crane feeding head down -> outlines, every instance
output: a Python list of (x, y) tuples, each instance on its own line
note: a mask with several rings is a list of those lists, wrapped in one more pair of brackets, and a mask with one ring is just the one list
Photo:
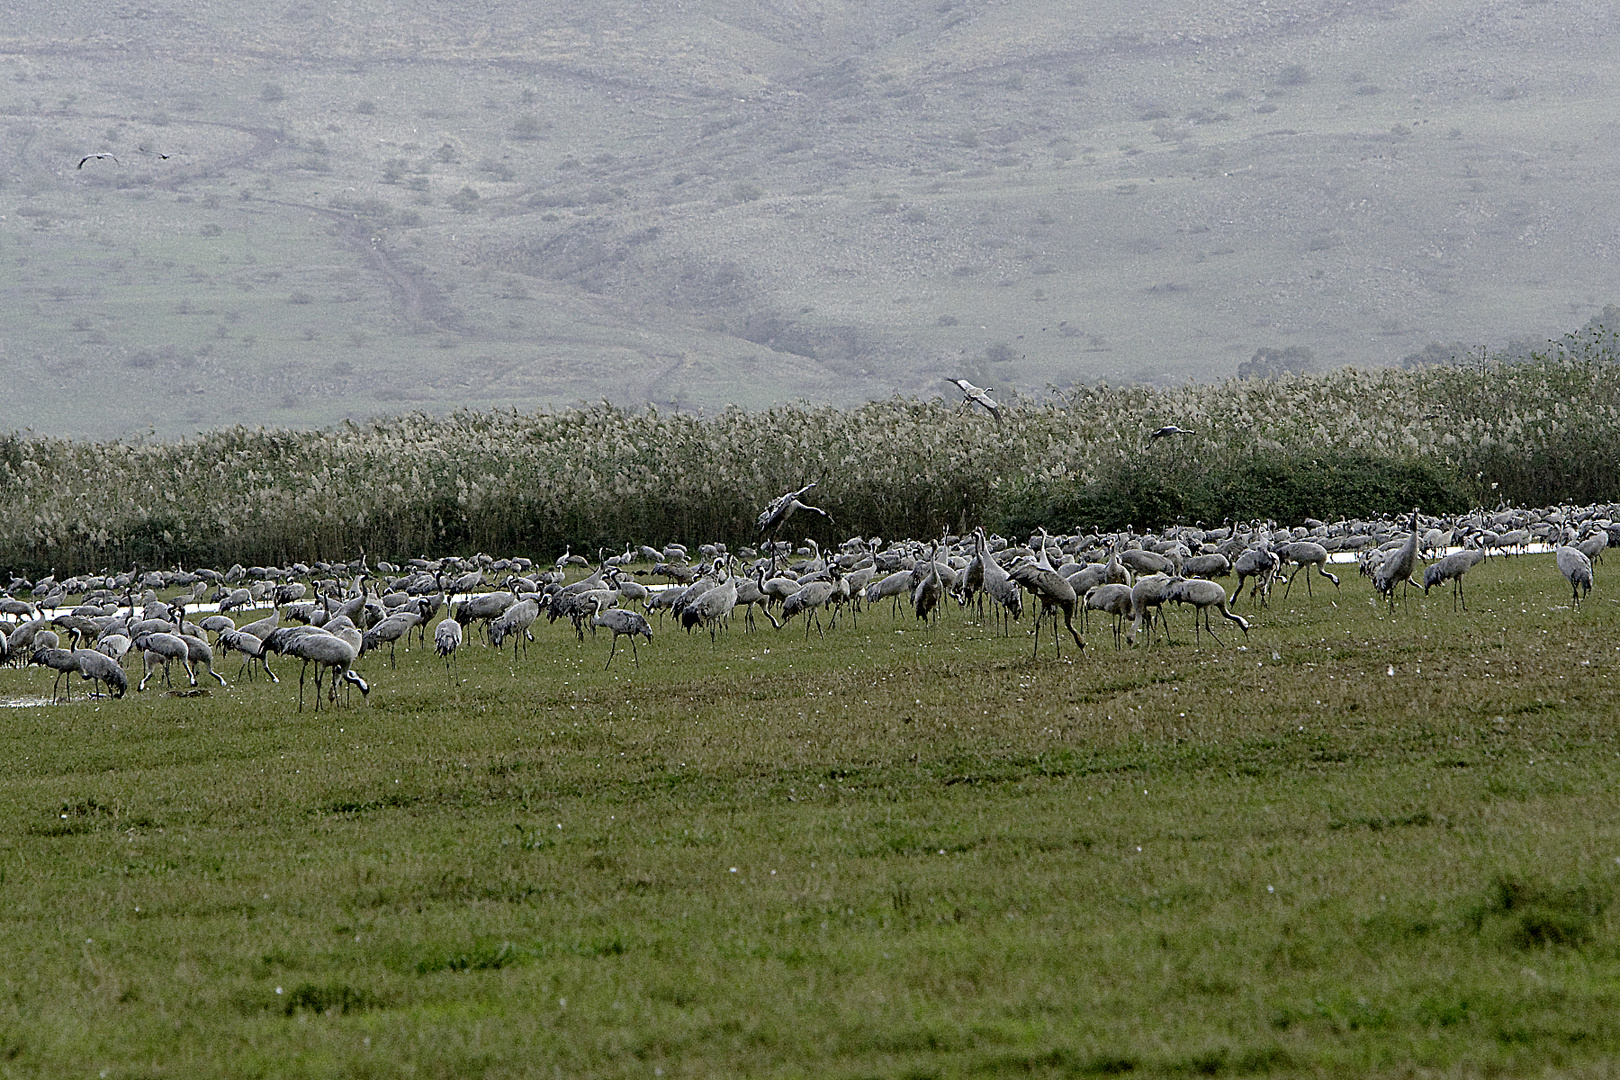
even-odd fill
[(978, 387), (966, 379), (958, 378), (946, 380), (958, 388), (965, 395), (962, 405), (964, 409), (975, 402), (984, 407), (992, 416), (999, 426), (1002, 420), (999, 404), (989, 396), (988, 388)]
[(786, 493), (773, 500), (759, 516), (757, 521), (758, 531), (761, 536), (769, 535), (773, 537), (785, 522), (796, 512), (802, 510), (818, 514), (825, 518), (829, 525), (833, 524), (833, 516), (821, 509), (804, 503), (799, 499), (817, 485), (815, 481), (798, 490)]

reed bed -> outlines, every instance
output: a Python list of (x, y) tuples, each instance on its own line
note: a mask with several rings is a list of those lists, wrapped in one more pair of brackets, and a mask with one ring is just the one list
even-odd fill
[[(1085, 386), (1009, 403), (999, 423), (980, 411), (962, 413), (954, 401), (893, 398), (849, 410), (805, 405), (704, 416), (602, 405), (542, 413), (456, 411), (443, 417), (412, 413), (317, 430), (221, 429), (178, 440), (79, 441), (21, 432), (0, 437), (0, 478), (7, 512), (0, 526), (0, 564), (16, 572), (72, 572), (124, 567), (274, 562), (369, 555), (380, 559), (483, 550), (520, 554), (674, 540), (748, 540), (759, 508), (782, 491), (817, 479), (817, 499), (837, 520), (828, 537), (922, 535), (984, 523), (1001, 528), (1162, 526), (1175, 518), (1353, 516), (1397, 509), (1418, 500), (1437, 512), (1479, 504), (1603, 501), (1620, 496), (1620, 370), (1608, 348), (1580, 355), (1568, 349), (1530, 363), (1357, 371), (1178, 387)], [(1171, 421), (1198, 433), (1147, 446), (1146, 432)]]

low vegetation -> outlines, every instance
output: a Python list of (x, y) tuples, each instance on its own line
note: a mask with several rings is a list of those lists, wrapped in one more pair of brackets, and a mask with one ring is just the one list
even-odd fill
[[(1461, 511), (1472, 505), (1586, 503), (1620, 497), (1620, 365), (1569, 355), (1523, 364), (1328, 373), (1159, 389), (1137, 385), (1081, 387), (1050, 403), (1013, 403), (1001, 424), (982, 412), (960, 413), (954, 403), (896, 398), (850, 410), (808, 406), (699, 416), (608, 406), (532, 414), (462, 411), (443, 418), (412, 414), (315, 431), (229, 428), (175, 441), (92, 442), (14, 434), (0, 439), (0, 485), (9, 495), (0, 531), (0, 565), (32, 574), (113, 568), (293, 561), (368, 553), (376, 559), (479, 550), (550, 558), (567, 544), (583, 550), (669, 540), (747, 542), (758, 511), (777, 494), (817, 479), (817, 499), (836, 519), (828, 535), (927, 536), (984, 523), (1011, 533), (1053, 527), (1154, 528), (1180, 520), (1339, 518), (1422, 506), (1429, 512)], [(1171, 421), (1196, 433), (1147, 445), (1146, 432)]]
[[(1618, 614), (1602, 588), (1577, 612), (1549, 558), (1493, 558), (1470, 575), (1470, 612), (1414, 594), (1389, 614), (1353, 576), (1338, 593), (1272, 599), (1248, 639), (1193, 647), (1186, 616), (1173, 612), (1174, 645), (1116, 652), (1096, 621), (1084, 657), (1031, 662), (1027, 635), (1004, 638), (953, 610), (932, 630), (878, 608), (822, 636), (732, 629), (715, 644), (671, 629), (604, 671), (608, 642), (542, 623), (526, 658), (468, 643), (452, 672), (422, 647), (363, 663), (370, 699), (297, 713), (295, 668), (208, 694), (9, 709), (0, 741), (0, 919), (10, 961), (0, 973), (0, 1041), (7, 1076), (268, 1075), (873, 1076), (1526, 1075), (1599, 1073), (1620, 1052), (1616, 691)], [(0, 698), (46, 694), (47, 672), (1, 669)]]

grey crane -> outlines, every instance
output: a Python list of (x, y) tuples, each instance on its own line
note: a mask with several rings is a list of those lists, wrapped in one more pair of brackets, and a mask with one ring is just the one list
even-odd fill
[(705, 570), (703, 575), (680, 591), (673, 601), (670, 610), (672, 615), (678, 617), (681, 626), (689, 632), (698, 625), (699, 617), (694, 608), (698, 601), (719, 585), (719, 564), (718, 559), (714, 566)]
[(470, 628), (473, 623), (483, 623), (485, 629), (508, 608), (518, 601), (514, 593), (504, 590), (474, 596), (453, 606), (452, 613), (463, 626)]
[(500, 649), (504, 640), (510, 636), (514, 642), (514, 662), (521, 644), (526, 655), (527, 643), (533, 639), (530, 629), (540, 614), (539, 601), (529, 597), (514, 604), (490, 623), (489, 634), (492, 648)]
[(1566, 532), (1566, 540), (1555, 549), (1555, 557), (1558, 568), (1572, 588), (1572, 605), (1579, 609), (1582, 600), (1591, 590), (1593, 582), (1593, 570), (1591, 560), (1577, 547), (1573, 546), (1573, 537)]
[(1010, 634), (1010, 624), (1021, 617), (1023, 606), (1021, 589), (1008, 572), (991, 556), (982, 526), (975, 534), (982, 589), (1000, 609), (1006, 631)]
[(435, 629), (435, 647), (437, 654), (445, 660), (448, 677), (454, 656), (462, 641), (463, 636), (462, 627), (456, 619), (446, 616)]
[(399, 641), (407, 636), (420, 620), (420, 616), (414, 611), (396, 613), (385, 618), (363, 634), (359, 654), (361, 655), (378, 648), (383, 644), (390, 645), (390, 667), (397, 668), (396, 648)]
[(41, 647), (34, 651), (31, 662), (35, 665), (49, 668), (56, 672), (53, 688), (53, 702), (57, 699), (64, 677), (68, 678), (66, 698), (71, 701), (71, 674), (80, 671), (79, 662), (73, 651), (54, 647)]
[(753, 610), (757, 605), (775, 627), (780, 628), (768, 606), (771, 597), (764, 589), (765, 564), (761, 562), (755, 569), (754, 576), (741, 579), (738, 584), (737, 605), (745, 609), (746, 627), (750, 629), (756, 628)]
[(86, 680), (101, 684), (112, 697), (121, 699), (128, 690), (128, 678), (116, 660), (95, 650), (79, 649), (74, 651), (81, 676)]
[(1120, 647), (1123, 629), (1123, 619), (1133, 614), (1133, 594), (1134, 586), (1116, 583), (1105, 583), (1093, 587), (1084, 595), (1084, 606), (1086, 610), (1098, 610), (1114, 617), (1113, 631), (1116, 643), (1116, 649)]
[[(907, 569), (896, 570), (882, 578), (872, 582), (867, 587), (864, 594), (865, 603), (874, 605), (884, 598), (890, 598), (892, 602), (891, 615), (897, 615), (899, 599), (903, 596), (908, 596), (912, 587), (912, 571)], [(792, 585), (791, 579), (774, 579), (781, 581), (787, 581)], [(767, 587), (772, 583), (766, 582)]]
[(1145, 620), (1148, 634), (1148, 643), (1151, 647), (1153, 626), (1156, 612), (1158, 621), (1163, 629), (1166, 643), (1170, 643), (1167, 620), (1165, 619), (1163, 607), (1175, 578), (1161, 573), (1140, 577), (1132, 587), (1131, 594), (1132, 624), (1126, 635), (1127, 643), (1134, 644), (1136, 634)]
[(806, 639), (808, 638), (811, 617), (815, 618), (818, 634), (825, 634), (820, 618), (820, 610), (830, 604), (836, 591), (833, 581), (828, 578), (810, 582), (789, 595), (783, 602), (783, 617), (779, 626), (784, 628), (793, 616), (805, 612)]
[(1182, 575), (1186, 577), (1196, 577), (1210, 579), (1228, 576), (1232, 569), (1232, 562), (1225, 554), (1212, 553), (1193, 556), (1184, 560), (1182, 566)]
[(203, 630), (213, 633), (217, 641), (220, 634), (227, 630), (235, 630), (236, 626), (233, 619), (224, 614), (214, 614), (203, 619), (199, 625)]
[(239, 631), (262, 640), (268, 635), (279, 627), (280, 621), (280, 613), (273, 610), (269, 616), (239, 627)]
[(143, 691), (151, 676), (158, 667), (162, 667), (166, 685), (171, 685), (169, 677), (170, 664), (176, 660), (180, 660), (188, 675), (191, 687), (196, 685), (196, 676), (189, 659), (190, 651), (186, 643), (176, 634), (165, 632), (144, 632), (134, 639), (133, 646), (142, 650), (145, 673), (137, 687), (137, 691)]
[(699, 624), (708, 628), (711, 635), (711, 643), (717, 642), (717, 628), (728, 620), (738, 601), (738, 581), (731, 573), (728, 561), (725, 567), (726, 576), (713, 587), (688, 604), (687, 611), (693, 614)]
[(257, 637), (243, 630), (225, 630), (220, 633), (218, 641), (222, 648), (242, 654), (244, 658), (242, 669), (252, 680), (255, 661), (262, 667), (272, 681), (279, 684), (279, 679), (267, 664), (267, 651), (264, 639)]
[(315, 663), (316, 711), (320, 708), (322, 670), (330, 670), (329, 697), (336, 702), (339, 678), (360, 688), (364, 698), (369, 695), (369, 684), (351, 669), (358, 654), (356, 648), (337, 636), (317, 630), (292, 635), (285, 643), (283, 651), (304, 661), (300, 676), (299, 710), (303, 711), (305, 675), (310, 663)]
[(1178, 435), (1192, 435), (1197, 433), (1192, 430), (1182, 428), (1174, 424), (1167, 424), (1149, 433), (1148, 440), (1150, 445), (1157, 440)]
[(1316, 574), (1328, 578), (1338, 591), (1341, 579), (1325, 569), (1329, 554), (1323, 545), (1310, 541), (1300, 540), (1284, 545), (1279, 549), (1278, 555), (1284, 563), (1292, 562), (1298, 567), (1286, 580), (1284, 600), (1291, 589), (1292, 580), (1302, 572), (1307, 572), (1307, 595), (1312, 595), (1310, 567), (1314, 565)]
[(1485, 559), (1482, 549), (1466, 547), (1435, 562), (1425, 568), (1423, 587), (1426, 596), (1431, 588), (1450, 580), (1454, 586), (1454, 611), (1460, 605), (1462, 610), (1466, 611), (1466, 601), (1462, 587), (1462, 576)]
[(988, 411), (998, 426), (1002, 423), (1002, 418), (999, 403), (989, 396), (989, 388), (978, 387), (965, 378), (946, 379), (965, 395), (959, 413), (973, 404), (977, 403)]
[(833, 524), (832, 515), (822, 509), (807, 504), (801, 501), (802, 497), (817, 486), (817, 482), (811, 482), (800, 489), (780, 495), (770, 503), (757, 519), (758, 534), (762, 537), (769, 535), (773, 539), (782, 526), (798, 511), (814, 512), (824, 518), (829, 526)]
[(1270, 550), (1269, 541), (1262, 539), (1254, 546), (1243, 551), (1233, 563), (1233, 571), (1237, 578), (1237, 584), (1228, 602), (1234, 605), (1240, 597), (1245, 581), (1252, 578), (1250, 594), (1252, 600), (1258, 593), (1262, 606), (1269, 595), (1271, 582), (1279, 565), (1279, 560)]
[(938, 545), (936, 544), (930, 555), (927, 570), (923, 572), (921, 567), (915, 568), (913, 574), (917, 579), (911, 594), (911, 598), (917, 619), (927, 622), (932, 614), (937, 622), (938, 606), (945, 592), (940, 573)]
[(187, 648), (187, 658), (194, 672), (197, 668), (203, 668), (223, 686), (229, 685), (213, 668), (213, 650), (201, 637), (182, 632), (179, 636)]
[(1373, 572), (1373, 581), (1376, 590), (1387, 597), (1389, 609), (1393, 612), (1395, 587), (1404, 581), (1417, 587), (1411, 576), (1415, 566), (1419, 539), (1418, 524), (1419, 510), (1413, 508), (1410, 532), (1403, 544), (1389, 553)]
[(612, 645), (605, 669), (610, 667), (616, 651), (617, 641), (620, 636), (630, 636), (634, 664), (639, 668), (639, 660), (636, 647), (636, 635), (644, 636), (650, 643), (653, 639), (652, 631), (646, 619), (637, 613), (617, 608), (608, 608), (606, 597), (598, 597), (597, 609), (591, 620), (592, 626), (608, 629), (613, 632)]
[(132, 643), (130, 638), (125, 634), (117, 632), (108, 632), (99, 636), (94, 647), (100, 652), (116, 661), (120, 661), (130, 648)]
[(1180, 579), (1167, 590), (1165, 600), (1194, 606), (1195, 641), (1199, 639), (1199, 616), (1202, 615), (1203, 630), (1207, 630), (1219, 644), (1220, 640), (1209, 623), (1209, 608), (1214, 607), (1228, 620), (1238, 624), (1247, 638), (1250, 626), (1249, 622), (1229, 610), (1224, 588), (1218, 583), (1202, 579)]
[(1083, 650), (1084, 642), (1072, 625), (1079, 598), (1073, 587), (1051, 565), (1045, 546), (1046, 532), (1043, 527), (1040, 531), (1042, 542), (1035, 562), (1021, 563), (1009, 570), (1009, 576), (1021, 586), (1033, 594), (1041, 602), (1041, 609), (1036, 618), (1034, 628), (1035, 646), (1034, 655), (1038, 657), (1041, 621), (1050, 613), (1054, 632), (1054, 644), (1057, 655), (1061, 657), (1061, 648), (1057, 625), (1057, 612), (1062, 611), (1066, 627), (1078, 648)]
[(1135, 574), (1173, 574), (1176, 569), (1175, 561), (1168, 556), (1153, 551), (1132, 548), (1126, 550), (1119, 555), (1119, 560)]
[(1609, 534), (1601, 528), (1595, 531), (1589, 536), (1575, 545), (1580, 550), (1593, 562), (1600, 561), (1603, 553), (1609, 545)]

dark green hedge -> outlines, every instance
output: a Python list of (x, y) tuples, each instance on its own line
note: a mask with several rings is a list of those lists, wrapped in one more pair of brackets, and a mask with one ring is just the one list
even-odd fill
[(1431, 460), (1332, 452), (1308, 455), (1253, 455), (1229, 466), (1205, 471), (1190, 463), (1175, 469), (1152, 462), (1121, 464), (1090, 485), (1041, 487), (1033, 484), (1018, 486), (1001, 502), (999, 528), (1008, 535), (1024, 535), (1038, 527), (1093, 530), (1158, 529), (1170, 524), (1259, 519), (1294, 525), (1310, 517), (1326, 520), (1387, 514), (1417, 506), (1427, 513), (1460, 513), (1475, 505), (1474, 493), (1453, 468)]

